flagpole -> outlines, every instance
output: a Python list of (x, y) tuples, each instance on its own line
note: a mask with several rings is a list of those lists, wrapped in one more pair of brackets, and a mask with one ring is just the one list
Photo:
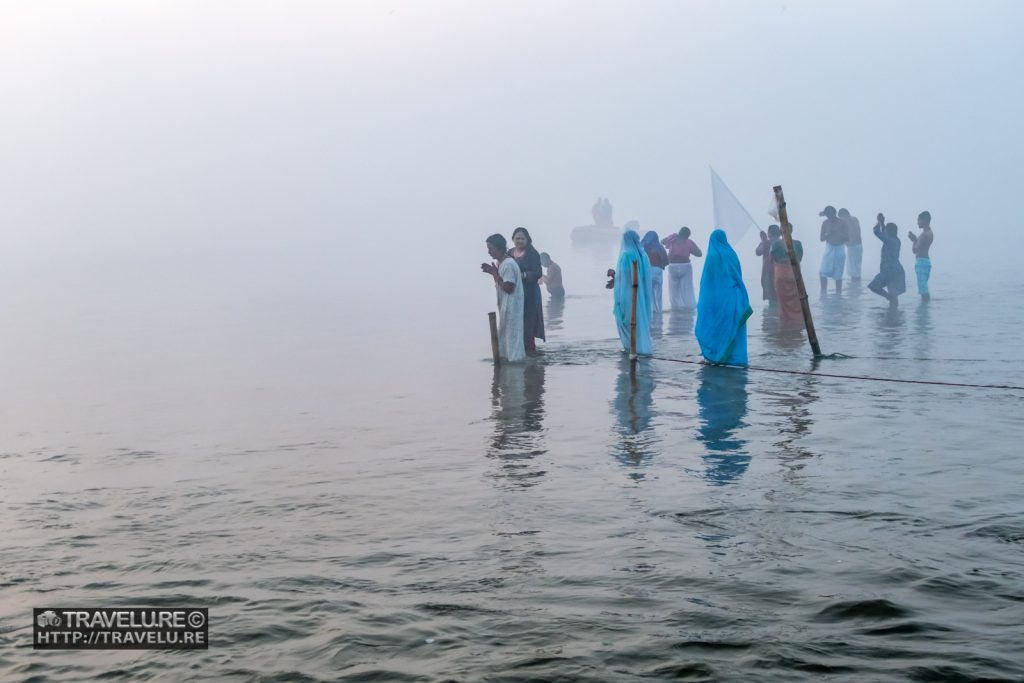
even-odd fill
[(786, 205), (781, 186), (774, 186), (774, 193), (779, 213), (778, 217), (781, 225), (783, 237), (794, 273), (809, 343), (815, 358), (819, 358), (823, 355), (817, 338), (811, 314), (808, 298), (801, 271), (799, 262), (796, 256), (792, 238), (792, 226), (788, 220)]

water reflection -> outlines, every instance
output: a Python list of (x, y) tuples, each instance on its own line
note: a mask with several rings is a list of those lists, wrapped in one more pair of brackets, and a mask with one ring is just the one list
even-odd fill
[(790, 350), (799, 348), (807, 344), (804, 328), (804, 323), (802, 319), (791, 319), (782, 317), (775, 314), (766, 313), (762, 318), (762, 333), (767, 342), (780, 349)]
[(931, 357), (932, 353), (933, 324), (930, 313), (932, 307), (927, 303), (919, 303), (914, 313), (914, 320), (913, 324), (914, 334), (914, 346), (915, 356), (920, 357)]
[(747, 410), (747, 371), (733, 368), (704, 366), (699, 369), (700, 385), (697, 392), (700, 420), (698, 439), (704, 443), (707, 452), (703, 457), (705, 464), (705, 477), (711, 484), (722, 485), (734, 482), (739, 479), (748, 468), (751, 458), (746, 449), (747, 442), (739, 437), (738, 430), (745, 425), (744, 420)]
[(813, 316), (814, 322), (819, 323), (822, 328), (836, 332), (838, 337), (850, 322), (851, 311), (859, 309), (859, 302), (847, 299), (846, 295), (830, 293), (819, 299), (818, 314)]
[(664, 334), (676, 336), (693, 335), (695, 320), (695, 310), (685, 309), (687, 310), (673, 310), (668, 313), (668, 323)]
[(775, 403), (779, 409), (778, 413), (781, 420), (779, 427), (779, 440), (774, 445), (780, 449), (779, 459), (787, 469), (786, 478), (792, 481), (804, 467), (807, 460), (815, 456), (813, 452), (802, 445), (801, 441), (810, 431), (813, 421), (811, 414), (811, 407), (818, 397), (818, 378), (808, 377), (778, 397)]
[(491, 439), (488, 456), (497, 459), (500, 464), (495, 476), (506, 479), (512, 487), (531, 487), (546, 473), (533, 463), (533, 459), (546, 453), (543, 424), (544, 414), (543, 396), (544, 392), (545, 366), (542, 362), (531, 361), (523, 364), (496, 365), (493, 375), (492, 388), (492, 415), (495, 431)]
[(876, 312), (876, 326), (875, 343), (879, 356), (883, 357), (899, 355), (904, 341), (906, 322), (905, 310), (901, 308), (888, 306)]
[[(613, 454), (622, 464), (631, 467), (637, 467), (647, 464), (654, 455), (658, 440), (652, 427), (653, 419), (657, 414), (654, 409), (653, 394), (655, 386), (654, 369), (647, 360), (640, 360), (635, 375), (631, 373), (629, 360), (624, 356), (619, 362), (619, 373), (616, 381), (615, 396), (612, 407), (616, 418), (615, 430), (618, 437), (618, 442)], [(629, 477), (638, 480), (644, 477), (643, 472), (632, 472)]]
[(545, 328), (553, 331), (562, 329), (565, 304), (565, 299), (563, 295), (560, 297), (551, 297), (548, 301), (545, 314)]
[(651, 324), (650, 328), (652, 339), (661, 339), (663, 336), (663, 330), (664, 312), (658, 312), (656, 313), (652, 312), (651, 317)]

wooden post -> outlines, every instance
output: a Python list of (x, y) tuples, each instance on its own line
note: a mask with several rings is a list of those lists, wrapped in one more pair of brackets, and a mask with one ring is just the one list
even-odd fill
[(631, 370), (635, 371), (635, 367), (637, 362), (637, 334), (636, 330), (637, 320), (637, 305), (639, 281), (638, 280), (638, 262), (633, 260), (632, 267), (632, 297), (631, 312), (630, 335), (630, 352)]
[(488, 313), (493, 359), (496, 365), (500, 363), (499, 346), (497, 322), (495, 312)]
[(783, 237), (794, 273), (809, 343), (815, 358), (821, 357), (822, 354), (815, 330), (810, 309), (808, 298), (799, 263), (794, 249), (792, 237), (792, 226), (789, 222), (782, 186), (774, 186), (774, 192), (779, 214), (779, 219)]

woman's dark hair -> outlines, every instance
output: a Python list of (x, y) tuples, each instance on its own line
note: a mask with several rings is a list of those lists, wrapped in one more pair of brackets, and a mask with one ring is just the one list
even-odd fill
[(512, 234), (513, 240), (517, 233), (523, 233), (526, 238), (528, 246), (532, 246), (532, 239), (527, 229), (523, 227), (517, 227)]
[(504, 252), (507, 250), (507, 243), (505, 238), (500, 234), (493, 234), (487, 238), (486, 242), (493, 245), (501, 251)]
[(690, 237), (692, 231), (687, 227), (682, 227), (679, 231), (678, 235), (685, 239)]
[(886, 233), (891, 236), (898, 236), (898, 226), (894, 223), (888, 223), (885, 227)]

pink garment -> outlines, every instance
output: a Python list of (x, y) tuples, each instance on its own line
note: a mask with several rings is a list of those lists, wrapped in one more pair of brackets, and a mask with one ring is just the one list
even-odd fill
[(684, 239), (677, 235), (671, 235), (662, 242), (667, 247), (670, 263), (690, 263), (690, 255), (699, 248), (694, 241), (689, 238)]

